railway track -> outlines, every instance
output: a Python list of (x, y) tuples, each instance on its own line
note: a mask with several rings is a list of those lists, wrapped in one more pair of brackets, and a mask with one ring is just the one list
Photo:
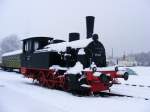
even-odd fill
[(138, 97), (130, 95), (120, 94), (114, 93), (104, 92), (100, 92), (99, 95), (103, 97), (115, 96), (120, 97), (133, 98), (137, 99), (150, 100), (150, 98), (140, 97)]
[(150, 86), (144, 85), (134, 84), (130, 84), (126, 83), (124, 84), (119, 84), (117, 85), (121, 85), (132, 86), (136, 87), (135, 86), (137, 87), (140, 87), (143, 88), (141, 87), (145, 88), (143, 87), (150, 88)]
[[(128, 87), (123, 89), (125, 90), (123, 91), (128, 91), (129, 90), (130, 91), (128, 95), (128, 92), (123, 93), (125, 94), (119, 93), (104, 92), (100, 93), (103, 94), (107, 96), (107, 95), (110, 96), (116, 96), (120, 97), (133, 98), (139, 99), (148, 100), (150, 101), (150, 97), (147, 95), (146, 94), (144, 95), (141, 94), (142, 92), (135, 91), (139, 93), (134, 94), (136, 93), (133, 94), (131, 91), (130, 87), (132, 87), (132, 90), (134, 86), (136, 91), (138, 88), (139, 91), (143, 91), (143, 89), (147, 91), (146, 92), (150, 89), (150, 86), (149, 85), (137, 84), (124, 83), (120, 83), (118, 84), (115, 85), (117, 86)], [(142, 95), (137, 95), (140, 94)], [(127, 89), (128, 88), (130, 89)]]

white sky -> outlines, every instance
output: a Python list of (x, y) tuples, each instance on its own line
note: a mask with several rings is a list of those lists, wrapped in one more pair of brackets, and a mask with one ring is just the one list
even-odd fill
[(85, 20), (85, 16), (96, 16), (95, 27), (94, 32), (99, 34), (100, 39), (106, 48), (107, 53), (111, 55), (111, 49), (114, 48), (114, 55), (122, 55), (124, 51), (127, 53), (135, 53), (144, 51), (145, 52), (150, 51), (149, 42), (150, 44), (150, 0), (0, 0), (0, 39), (12, 34), (18, 34), (22, 38), (29, 36), (50, 36), (67, 40), (69, 32), (81, 32), (81, 38), (85, 38), (86, 36)]

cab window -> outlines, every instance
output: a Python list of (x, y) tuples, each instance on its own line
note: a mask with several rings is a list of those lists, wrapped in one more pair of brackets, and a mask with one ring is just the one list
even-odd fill
[(39, 42), (35, 41), (34, 44), (34, 51), (39, 49)]

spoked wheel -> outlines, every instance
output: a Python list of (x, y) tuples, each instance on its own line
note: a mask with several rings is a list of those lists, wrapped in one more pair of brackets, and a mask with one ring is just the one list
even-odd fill
[(71, 90), (70, 84), (70, 80), (68, 76), (69, 75), (65, 75), (65, 81), (63, 82), (65, 82), (64, 86), (64, 90), (70, 92)]
[(55, 81), (54, 74), (51, 72), (49, 72), (47, 76), (48, 82), (47, 87), (53, 89), (51, 88), (55, 88)]
[(46, 76), (46, 75), (42, 70), (39, 74), (39, 84), (42, 86), (46, 86), (46, 81), (47, 83)]

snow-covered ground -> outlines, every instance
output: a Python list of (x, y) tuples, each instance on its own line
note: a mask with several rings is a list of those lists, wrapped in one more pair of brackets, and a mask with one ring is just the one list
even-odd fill
[(150, 99), (150, 67), (129, 67), (137, 73), (137, 75), (130, 75), (128, 80), (126, 81), (122, 80), (124, 79), (119, 79), (119, 80), (121, 83), (121, 85), (114, 85), (111, 90), (112, 90), (112, 92), (125, 94), (129, 95), (134, 96), (140, 99), (140, 98), (143, 99), (141, 98), (146, 98)]
[[(111, 89), (112, 92), (136, 96), (136, 98), (117, 97), (111, 96), (113, 97), (95, 97), (91, 96), (87, 97), (78, 97), (66, 92), (52, 89), (48, 89), (43, 87), (41, 87), (32, 83), (32, 80), (24, 78), (21, 74), (16, 73), (12, 72), (8, 72), (0, 71), (0, 112), (103, 112), (101, 111), (108, 112), (150, 112), (150, 100), (145, 100), (142, 98), (150, 98), (150, 88), (146, 87), (147, 86), (150, 86), (150, 67), (133, 67), (132, 69), (136, 71), (139, 74), (137, 75), (130, 76), (128, 81), (119, 80), (123, 83), (120, 85), (114, 85)], [(132, 86), (128, 86), (124, 84), (129, 84), (146, 85), (144, 87)]]

